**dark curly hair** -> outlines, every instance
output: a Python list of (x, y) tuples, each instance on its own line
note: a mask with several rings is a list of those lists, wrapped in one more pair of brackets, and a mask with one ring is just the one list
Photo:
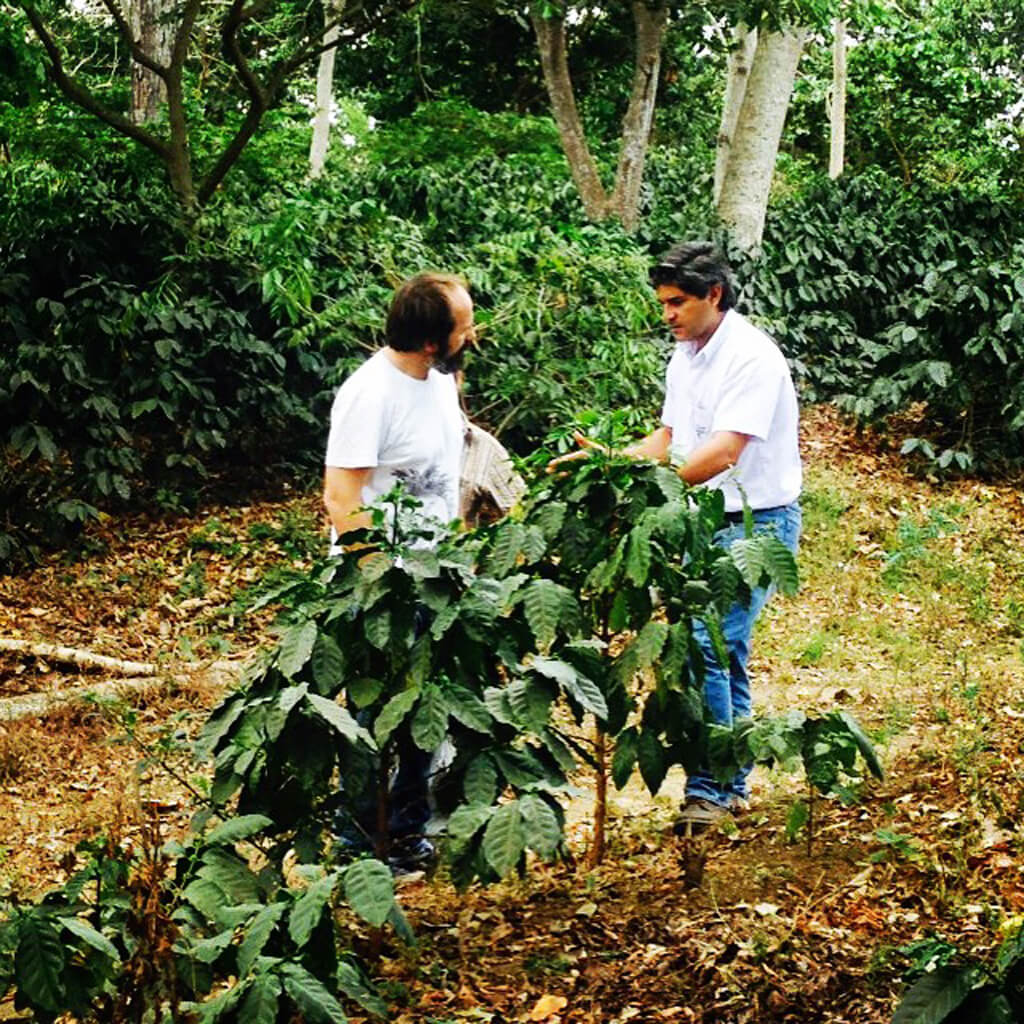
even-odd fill
[(696, 241), (677, 244), (664, 253), (649, 271), (649, 280), (652, 287), (671, 285), (690, 295), (705, 299), (713, 285), (720, 285), (722, 290), (717, 309), (724, 311), (735, 307), (736, 297), (730, 268), (723, 255), (711, 242)]

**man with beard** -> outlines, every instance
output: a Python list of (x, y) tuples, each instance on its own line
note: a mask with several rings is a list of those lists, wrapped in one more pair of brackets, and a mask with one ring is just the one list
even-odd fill
[[(464, 281), (452, 275), (424, 272), (406, 281), (396, 292), (386, 322), (385, 345), (344, 381), (333, 402), (325, 462), (324, 502), (332, 525), (332, 553), (340, 553), (348, 532), (372, 525), (369, 507), (399, 483), (423, 504), (416, 510), (416, 531), (427, 535), (414, 543), (428, 543), (441, 535), (448, 524), (459, 516), (459, 491), (464, 429), (455, 378), (466, 345), (474, 340), (473, 304)], [(431, 754), (420, 750), (406, 730), (397, 739), (399, 770), (392, 789), (389, 834), (392, 842), (390, 864), (397, 875), (431, 866), (435, 850), (423, 834), (430, 815), (428, 791)], [(343, 808), (339, 839), (353, 854), (368, 850), (376, 826), (374, 809), (365, 798), (357, 795)], [(427, 628), (427, 609), (419, 609), (419, 630)]]
[(344, 533), (371, 525), (367, 507), (402, 481), (407, 492), (422, 502), (422, 524), (438, 528), (459, 516), (459, 480), (464, 430), (454, 374), (460, 367), (465, 345), (474, 339), (473, 304), (463, 280), (451, 275), (424, 272), (406, 281), (396, 292), (386, 321), (385, 345), (343, 383), (333, 403), (325, 463), (324, 502), (332, 524), (332, 543), (337, 546)]

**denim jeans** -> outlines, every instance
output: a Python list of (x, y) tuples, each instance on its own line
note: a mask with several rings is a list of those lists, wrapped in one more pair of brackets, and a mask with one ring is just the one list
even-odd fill
[[(717, 659), (706, 627), (698, 621), (693, 622), (694, 635), (703, 651), (705, 667), (705, 702), (713, 722), (730, 726), (736, 718), (750, 717), (752, 709), (751, 687), (747, 669), (752, 631), (757, 617), (771, 595), (773, 588), (757, 587), (752, 593), (749, 606), (734, 603), (725, 616), (722, 624), (729, 655), (729, 664), (723, 667)], [(707, 770), (698, 770), (687, 778), (686, 793), (687, 798), (700, 798), (725, 806), (747, 797), (747, 778), (751, 769), (750, 765), (742, 767), (730, 782), (723, 785)], [(795, 503), (753, 513), (755, 533), (772, 531), (795, 555), (798, 545), (802, 519), (799, 504)], [(744, 523), (729, 523), (715, 534), (717, 545), (727, 548), (745, 536)]]

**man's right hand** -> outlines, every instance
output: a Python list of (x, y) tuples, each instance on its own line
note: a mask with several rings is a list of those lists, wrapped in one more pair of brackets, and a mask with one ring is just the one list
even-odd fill
[(612, 454), (611, 450), (606, 446), (576, 431), (573, 436), (576, 443), (581, 447), (577, 450), (557, 457), (547, 464), (546, 472), (550, 474), (558, 473), (561, 469), (563, 473), (567, 463), (588, 459), (591, 451), (599, 451), (605, 454)]

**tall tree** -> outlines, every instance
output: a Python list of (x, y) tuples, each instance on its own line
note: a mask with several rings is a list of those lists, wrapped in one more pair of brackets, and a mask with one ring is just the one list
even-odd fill
[(325, 21), (329, 24), (323, 37), (324, 50), (320, 57), (316, 81), (316, 103), (310, 152), (310, 178), (316, 178), (321, 175), (329, 146), (331, 108), (333, 100), (333, 80), (338, 38), (340, 30), (338, 19), (344, 10), (345, 0), (325, 0)]
[(847, 92), (846, 29), (846, 21), (838, 17), (833, 20), (833, 77), (828, 103), (828, 111), (830, 130), (830, 147), (829, 176), (834, 179), (841, 177), (845, 161), (846, 102)]
[[(172, 0), (130, 0), (129, 5), (130, 26), (135, 44), (157, 65), (170, 65), (175, 32), (173, 23), (174, 7)], [(150, 68), (138, 62), (132, 62), (132, 91), (131, 120), (136, 124), (147, 124), (157, 119), (167, 99), (166, 85), (162, 77)]]
[(721, 195), (722, 187), (750, 71), (757, 45), (757, 29), (740, 22), (735, 27), (732, 44), (727, 61), (726, 82), (719, 133), (716, 142), (716, 157), (713, 182), (713, 201), (717, 204)]
[(588, 219), (598, 221), (611, 217), (618, 218), (629, 231), (636, 228), (643, 172), (656, 102), (662, 49), (668, 14), (667, 3), (662, 0), (630, 0), (635, 36), (634, 74), (628, 107), (622, 125), (615, 182), (611, 190), (606, 189), (590, 147), (577, 103), (568, 61), (567, 19), (572, 8), (566, 3), (534, 3), (530, 15), (536, 36), (545, 83), (563, 148)]
[[(357, 33), (401, 5), (401, 0), (365, 0), (347, 5), (345, 12), (326, 21), (301, 3), (270, 4), (262, 0), (247, 4), (244, 0), (150, 0), (159, 6), (159, 24), (174, 27), (166, 57), (148, 48), (132, 25), (130, 13), (119, 0), (100, 0), (135, 66), (157, 78), (166, 92), (167, 124), (138, 123), (132, 112), (113, 106), (75, 72), (74, 37), (60, 36), (51, 0), (18, 0), (45, 52), (48, 74), (66, 98), (155, 154), (164, 165), (171, 188), (187, 221), (194, 220), (201, 208), (208, 203), (257, 130), (266, 112), (279, 102), (291, 77), (319, 56), (337, 45), (339, 36), (326, 43), (325, 35), (343, 22)], [(201, 23), (220, 40), (221, 52), (242, 97), (238, 105), (241, 113), (222, 148), (205, 161), (205, 167), (195, 168), (191, 138), (204, 111), (189, 107), (186, 85), (198, 48), (197, 27)]]

